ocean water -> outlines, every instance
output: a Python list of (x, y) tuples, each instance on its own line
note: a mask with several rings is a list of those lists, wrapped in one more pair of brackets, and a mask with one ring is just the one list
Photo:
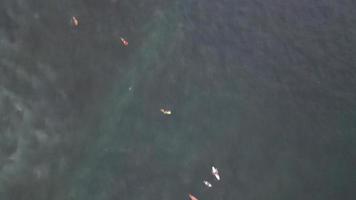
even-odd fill
[[(118, 200), (187, 199), (190, 192), (200, 200), (317, 199), (355, 199), (356, 170), (356, 2), (349, 0), (332, 1), (328, 0), (305, 1), (237, 0), (204, 1), (192, 0), (145, 0), (84, 0), (80, 1), (0, 0), (0, 200)], [(219, 169), (221, 180), (217, 182), (210, 172), (212, 165)], [(73, 27), (70, 20), (74, 15), (79, 21), (79, 27)], [(172, 115), (162, 115), (160, 108), (172, 110)], [(204, 187), (203, 180), (211, 181), (213, 188)], [(125, 38), (129, 43), (125, 48), (119, 37)]]

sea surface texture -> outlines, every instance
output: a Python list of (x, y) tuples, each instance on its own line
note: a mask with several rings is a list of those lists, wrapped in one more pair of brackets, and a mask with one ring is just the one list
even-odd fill
[[(190, 194), (201, 200), (356, 200), (356, 0), (125, 0), (0, 0), (0, 200), (187, 200)], [(218, 169), (221, 180), (217, 181), (211, 173), (212, 165)], [(203, 184), (204, 179), (212, 184), (211, 189)]]

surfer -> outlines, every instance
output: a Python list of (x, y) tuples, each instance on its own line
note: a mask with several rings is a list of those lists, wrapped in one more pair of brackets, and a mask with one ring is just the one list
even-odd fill
[(120, 39), (122, 43), (124, 46), (128, 46), (128, 41), (121, 37), (120, 38)]
[(220, 180), (220, 176), (218, 170), (218, 169), (213, 166), (212, 165), (212, 169), (211, 172), (214, 177), (215, 175), (215, 178), (219, 181)]
[(172, 114), (171, 110), (160, 109), (161, 112), (165, 115), (171, 115)]
[(79, 26), (79, 20), (74, 16), (73, 16), (71, 21), (72, 21), (73, 26), (75, 27)]
[(212, 186), (213, 185), (209, 182), (205, 180), (203, 182), (207, 187), (211, 188)]

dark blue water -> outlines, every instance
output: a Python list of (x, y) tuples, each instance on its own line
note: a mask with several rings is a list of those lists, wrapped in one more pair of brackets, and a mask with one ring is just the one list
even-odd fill
[[(306, 1), (238, 0), (205, 1), (191, 0), (172, 1), (105, 0), (59, 1), (55, 2), (35, 0), (22, 1), (2, 0), (0, 4), (0, 200), (94, 200), (187, 199), (190, 192), (200, 200), (299, 199), (321, 200), (330, 199), (355, 199), (356, 173), (356, 3), (350, 0), (331, 1), (327, 0)], [(210, 172), (212, 164), (219, 169), (222, 181), (215, 181)], [(73, 15), (79, 19), (79, 27), (73, 27), (70, 21)], [(160, 108), (170, 109), (173, 115), (162, 115)], [(211, 181), (213, 188), (205, 188), (203, 180)], [(126, 48), (120, 41), (121, 36), (130, 42)]]

